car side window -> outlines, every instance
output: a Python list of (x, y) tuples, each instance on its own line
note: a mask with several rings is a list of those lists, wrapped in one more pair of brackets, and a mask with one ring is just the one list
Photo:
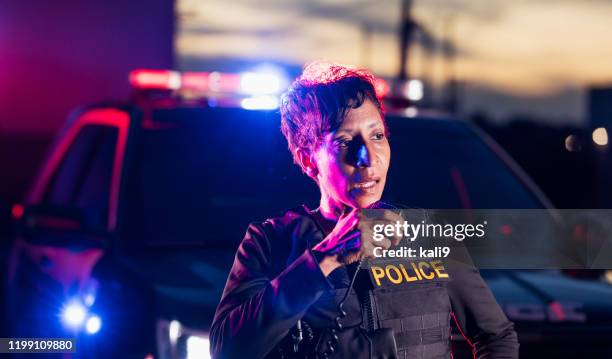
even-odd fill
[(94, 228), (105, 228), (108, 221), (109, 200), (114, 158), (118, 135), (118, 129), (112, 126), (98, 125), (85, 125), (76, 136), (53, 175), (42, 200), (45, 204), (77, 207), (81, 210), (87, 223)]

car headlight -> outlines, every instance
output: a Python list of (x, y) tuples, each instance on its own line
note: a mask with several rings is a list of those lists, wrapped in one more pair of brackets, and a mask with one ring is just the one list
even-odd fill
[(61, 320), (65, 327), (66, 327), (77, 332), (83, 329), (83, 327), (88, 334), (95, 334), (101, 329), (102, 323), (101, 318), (97, 315), (89, 312), (89, 308), (78, 299), (71, 299), (63, 307), (60, 314)]
[(75, 329), (80, 328), (83, 323), (86, 319), (87, 311), (84, 305), (80, 301), (76, 300), (72, 300), (65, 305), (62, 310), (61, 315), (62, 322), (68, 327)]
[(92, 315), (91, 314), (85, 323), (85, 328), (87, 333), (90, 334), (95, 334), (100, 330), (102, 323), (100, 317), (96, 315)]
[(60, 310), (59, 316), (62, 323), (68, 329), (78, 332), (84, 329), (89, 334), (96, 334), (100, 329), (102, 325), (102, 321), (99, 316), (91, 312), (95, 300), (99, 285), (96, 279), (90, 278), (83, 286), (78, 295), (68, 298)]
[(209, 352), (210, 344), (209, 338), (206, 332), (185, 326), (178, 321), (174, 320), (170, 321), (161, 319), (157, 323), (157, 333), (159, 359), (210, 359), (211, 357)]
[(186, 354), (187, 359), (198, 359), (211, 358), (209, 348), (210, 350), (210, 343), (208, 337), (201, 337), (196, 335), (187, 337), (186, 345), (187, 349)]

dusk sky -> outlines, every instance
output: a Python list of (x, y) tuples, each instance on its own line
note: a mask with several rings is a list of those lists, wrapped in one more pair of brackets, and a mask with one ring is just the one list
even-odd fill
[[(457, 53), (453, 66), (456, 78), (464, 83), (463, 113), (483, 110), (499, 119), (518, 113), (535, 115), (552, 122), (580, 123), (585, 114), (585, 87), (612, 83), (612, 39), (609, 18), (612, 13), (612, 1), (598, 0), (414, 0), (413, 14), (424, 30), (421, 36), (417, 34), (409, 62), (411, 76), (442, 84), (447, 77), (449, 67), (441, 55), (441, 43), (445, 41), (453, 46)], [(177, 0), (178, 31), (175, 45), (179, 57), (220, 58), (224, 57), (268, 60), (272, 59), (297, 66), (317, 58), (370, 67), (377, 75), (390, 77), (396, 74), (399, 64), (398, 46), (399, 0), (362, 1), (336, 0), (306, 1), (236, 1), (210, 0), (203, 2), (196, 0)], [(431, 38), (443, 41), (432, 42)]]

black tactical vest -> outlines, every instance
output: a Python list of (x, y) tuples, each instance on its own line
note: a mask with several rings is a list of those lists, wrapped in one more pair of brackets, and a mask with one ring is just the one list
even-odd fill
[[(355, 278), (355, 282), (347, 296), (347, 290), (358, 266), (354, 264), (336, 269), (327, 278), (335, 288), (325, 292), (297, 324), (268, 356), (272, 358), (405, 358), (426, 359), (451, 358), (450, 337), (451, 306), (446, 286), (451, 278), (441, 261), (429, 260), (387, 259), (362, 263)], [(307, 241), (295, 247), (293, 253), (299, 253), (324, 237), (323, 229), (308, 235)], [(337, 308), (344, 299), (342, 308)]]
[[(448, 274), (442, 263), (438, 261), (420, 260), (412, 262), (397, 260), (392, 262), (387, 262), (379, 266), (372, 264), (372, 268), (379, 268), (377, 280), (372, 277), (375, 287), (370, 294), (374, 302), (373, 306), (377, 328), (388, 328), (392, 329), (396, 344), (399, 358), (450, 358), (450, 317), (451, 307), (446, 285), (449, 279)], [(385, 271), (384, 275), (380, 273), (381, 269)], [(369, 275), (373, 275), (371, 267)]]

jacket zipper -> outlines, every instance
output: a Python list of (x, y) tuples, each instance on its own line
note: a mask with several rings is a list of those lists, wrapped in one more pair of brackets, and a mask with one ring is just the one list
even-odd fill
[(369, 331), (373, 331), (375, 328), (374, 314), (371, 295), (371, 291), (367, 291), (365, 294), (363, 302), (363, 310), (365, 311), (366, 317), (366, 330)]

